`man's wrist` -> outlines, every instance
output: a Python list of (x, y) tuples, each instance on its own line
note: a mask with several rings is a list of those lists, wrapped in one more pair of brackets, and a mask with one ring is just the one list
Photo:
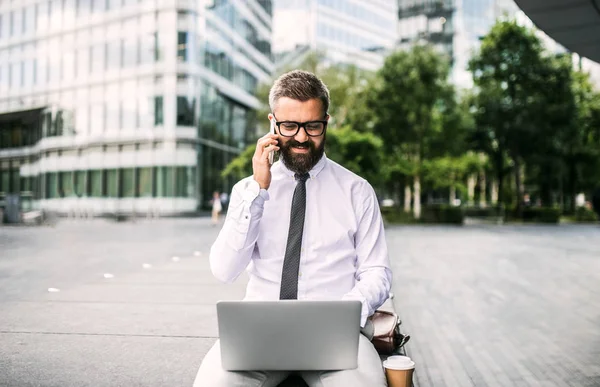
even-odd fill
[(244, 199), (247, 203), (252, 204), (256, 198), (261, 198), (262, 203), (263, 202), (269, 199), (269, 195), (266, 189), (260, 187), (259, 183), (255, 179), (251, 179), (246, 186), (246, 188), (243, 195)]

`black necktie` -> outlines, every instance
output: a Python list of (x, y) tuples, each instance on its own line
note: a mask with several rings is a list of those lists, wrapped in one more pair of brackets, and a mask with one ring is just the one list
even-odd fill
[(309, 177), (308, 173), (300, 175), (296, 174), (295, 176), (297, 183), (293, 196), (291, 210), (290, 223), (287, 243), (282, 273), (282, 277), (280, 291), (280, 299), (297, 299), (298, 283), (298, 276), (300, 260), (303, 230), (304, 226), (306, 203), (306, 181)]

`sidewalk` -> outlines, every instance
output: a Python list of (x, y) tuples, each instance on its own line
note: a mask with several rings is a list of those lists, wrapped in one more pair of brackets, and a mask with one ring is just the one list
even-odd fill
[[(210, 219), (171, 219), (133, 224), (103, 221), (60, 223), (55, 227), (0, 229), (0, 386), (18, 387), (191, 386), (202, 358), (215, 341), (217, 332), (215, 302), (220, 299), (242, 299), (246, 281), (244, 276), (233, 284), (220, 284), (210, 275), (207, 253), (219, 229), (210, 226)], [(416, 363), (415, 387), (525, 387), (600, 387), (600, 229), (596, 226), (489, 226), (467, 227), (415, 226), (405, 227), (389, 226), (386, 233), (394, 277), (395, 308), (403, 320), (403, 331), (412, 335), (406, 350)], [(60, 287), (60, 292), (47, 292), (50, 286)]]
[(211, 275), (208, 263), (208, 250), (204, 249), (201, 256), (181, 255), (178, 262), (166, 257), (163, 263), (122, 276), (119, 272), (112, 273), (114, 278), (100, 278), (96, 281), (55, 293), (47, 293), (43, 300), (35, 301), (10, 300), (3, 303), (0, 326), (0, 386), (96, 386), (191, 386), (202, 358), (215, 341), (217, 334), (215, 302), (220, 299), (240, 299), (244, 296), (245, 278), (232, 285), (219, 284)]

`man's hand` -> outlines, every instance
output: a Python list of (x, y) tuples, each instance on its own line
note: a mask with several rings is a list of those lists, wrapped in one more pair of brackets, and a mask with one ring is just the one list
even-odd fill
[(277, 141), (278, 136), (274, 134), (269, 133), (258, 140), (256, 149), (252, 160), (254, 181), (257, 181), (261, 189), (268, 189), (271, 182), (271, 166), (269, 162), (269, 153), (272, 151), (277, 151), (280, 149)]

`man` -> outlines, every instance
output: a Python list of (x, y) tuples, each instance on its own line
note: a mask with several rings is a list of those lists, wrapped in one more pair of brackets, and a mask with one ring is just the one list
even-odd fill
[[(244, 179), (234, 186), (225, 223), (209, 254), (212, 273), (222, 282), (233, 282), (245, 268), (250, 273), (245, 300), (311, 299), (326, 300), (359, 300), (362, 304), (361, 327), (365, 327), (367, 317), (384, 303), (389, 294), (392, 278), (381, 216), (374, 190), (368, 182), (330, 160), (324, 155), (329, 103), (328, 88), (313, 74), (302, 71), (291, 71), (276, 80), (269, 94), (270, 118), (276, 121), (276, 134), (268, 134), (258, 140), (253, 159), (253, 176)], [(358, 369), (323, 372), (302, 372), (301, 376), (310, 387), (357, 386), (387, 386), (379, 357), (370, 341), (361, 334), (359, 342)], [(205, 357), (196, 377), (195, 386), (214, 386), (275, 387), (288, 376), (289, 372), (230, 372), (222, 370), (220, 362), (220, 349), (218, 341)], [(270, 166), (268, 154), (279, 150), (281, 160)]]

